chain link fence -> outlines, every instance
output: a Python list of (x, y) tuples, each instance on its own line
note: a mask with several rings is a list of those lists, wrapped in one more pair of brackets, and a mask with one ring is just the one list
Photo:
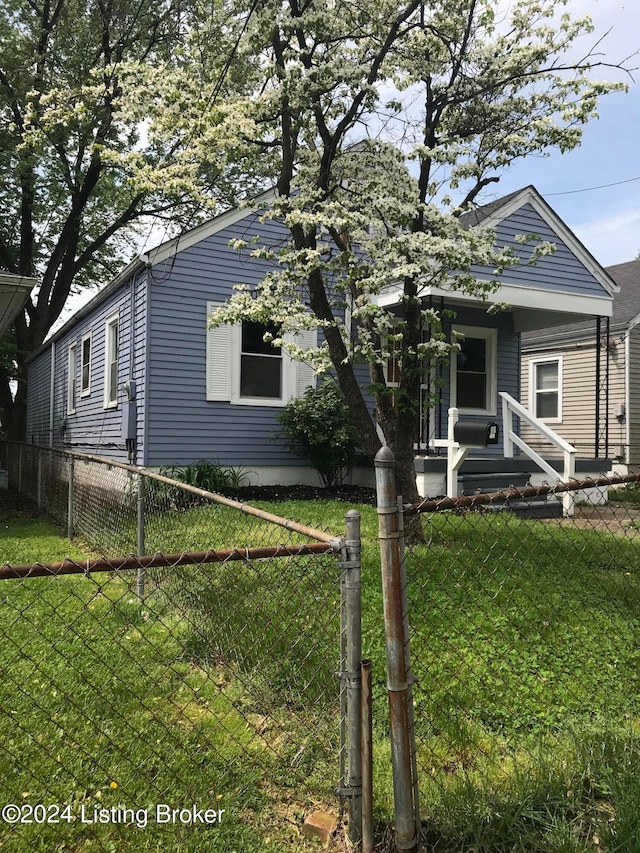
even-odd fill
[[(633, 475), (434, 501), (404, 509), (397, 523), (407, 531), (404, 564), (400, 548), (400, 577), (406, 571), (404, 651), (398, 689), (406, 682), (406, 728), (395, 732), (407, 751), (404, 770), (398, 765), (393, 771), (404, 776), (404, 797), (395, 818), (406, 850), (419, 837), (429, 851), (498, 852), (637, 851), (640, 837), (640, 485), (640, 477)], [(572, 517), (562, 517), (562, 497), (567, 491), (576, 498)]]
[[(353, 567), (342, 536), (337, 537), (130, 466), (26, 445), (6, 446), (9, 490), (0, 508), (14, 551), (0, 571), (0, 633), (4, 650), (0, 667), (0, 718), (3, 730), (2, 803), (10, 806), (0, 825), (0, 846), (8, 850), (231, 850), (298, 849), (302, 818), (312, 806), (335, 810), (335, 789), (347, 793), (347, 688), (336, 676), (345, 670), (350, 641), (345, 586)], [(63, 555), (31, 506), (47, 512), (76, 537)], [(34, 504), (17, 503), (17, 493), (30, 497)]]

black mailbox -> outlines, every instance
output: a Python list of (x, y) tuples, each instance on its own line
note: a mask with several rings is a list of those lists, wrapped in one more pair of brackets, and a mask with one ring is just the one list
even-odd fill
[(497, 423), (490, 421), (457, 421), (454, 426), (454, 440), (462, 445), (466, 445), (482, 447), (498, 443), (499, 432), (499, 428)]

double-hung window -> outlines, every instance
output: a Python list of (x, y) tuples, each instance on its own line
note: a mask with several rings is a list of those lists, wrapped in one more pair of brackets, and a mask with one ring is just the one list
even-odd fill
[(529, 375), (529, 406), (534, 416), (546, 422), (560, 423), (562, 419), (562, 356), (531, 359)]
[(104, 390), (104, 408), (110, 408), (117, 406), (118, 378), (118, 356), (119, 352), (118, 317), (116, 313), (107, 319), (105, 327), (105, 367)]
[[(314, 371), (310, 365), (292, 360), (284, 348), (273, 346), (268, 337), (279, 337), (280, 330), (275, 324), (246, 321), (236, 324), (225, 324), (209, 329), (207, 320), (206, 345), (206, 400), (211, 401), (224, 401), (236, 405), (274, 406), (281, 407), (294, 397), (300, 396), (304, 390), (315, 382)], [(303, 349), (317, 348), (317, 329), (302, 331), (290, 340)], [(207, 318), (220, 303), (207, 302)]]
[(241, 332), (239, 383), (239, 399), (254, 399), (283, 400), (283, 355), (280, 347), (274, 347), (269, 341), (265, 341), (265, 334), (276, 338), (280, 332), (275, 325), (246, 321), (242, 323)]
[(464, 336), (459, 339), (460, 350), (453, 353), (451, 360), (451, 405), (457, 407), (461, 413), (486, 414), (495, 414), (497, 405), (497, 329), (459, 326), (453, 330)]
[(67, 385), (67, 405), (66, 409), (68, 415), (75, 413), (76, 403), (77, 373), (76, 367), (77, 345), (75, 341), (68, 347), (68, 362)]
[(91, 332), (84, 334), (81, 341), (81, 396), (86, 396), (90, 394), (91, 386)]

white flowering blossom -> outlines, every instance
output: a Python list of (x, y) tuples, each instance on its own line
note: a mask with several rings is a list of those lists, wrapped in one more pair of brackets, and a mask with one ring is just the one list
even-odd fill
[[(401, 489), (407, 497), (415, 496), (412, 443), (417, 406), (426, 367), (435, 360), (448, 358), (458, 342), (444, 340), (441, 316), (421, 298), (431, 287), (464, 292), (488, 303), (504, 269), (554, 251), (552, 244), (527, 237), (512, 252), (497, 247), (491, 228), (471, 225), (465, 215), (481, 201), (481, 194), (514, 160), (555, 147), (567, 152), (579, 144), (583, 125), (595, 115), (599, 96), (625, 87), (595, 80), (598, 61), (588, 40), (592, 29), (589, 19), (556, 14), (567, 0), (515, 0), (498, 16), (498, 0), (329, 0), (308, 0), (303, 5), (285, 0), (264, 0), (248, 24), (246, 48), (265, 76), (261, 91), (252, 97), (247, 115), (255, 124), (246, 134), (247, 145), (268, 158), (279, 197), (262, 215), (286, 224), (291, 238), (282, 247), (255, 247), (255, 256), (271, 260), (275, 266), (256, 289), (241, 289), (211, 318), (213, 323), (268, 319), (282, 328), (278, 343), (299, 327), (320, 326), (325, 341), (321, 357), (292, 348), (291, 352), (325, 370), (328, 358), (350, 406), (364, 448), (373, 455), (379, 443), (356, 372), (358, 362), (367, 365), (379, 421), (399, 463)], [(387, 386), (385, 370), (391, 358), (400, 372), (399, 381)], [(568, 50), (577, 42), (585, 46), (578, 63), (566, 59)], [(478, 266), (491, 271), (481, 279), (473, 275)]]

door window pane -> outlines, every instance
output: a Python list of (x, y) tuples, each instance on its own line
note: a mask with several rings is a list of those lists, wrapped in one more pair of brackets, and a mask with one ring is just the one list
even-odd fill
[(456, 406), (460, 408), (483, 409), (488, 409), (487, 394), (487, 341), (483, 338), (466, 337), (460, 343), (461, 348), (456, 357)]

